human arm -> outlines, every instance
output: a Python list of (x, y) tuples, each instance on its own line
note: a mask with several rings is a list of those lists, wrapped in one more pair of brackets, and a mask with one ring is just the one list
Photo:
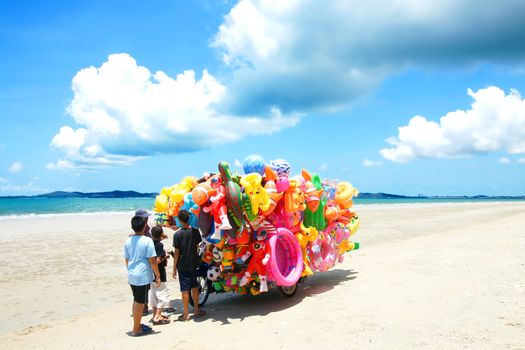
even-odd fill
[(129, 259), (125, 258), (125, 262), (126, 268), (128, 267)]
[(155, 275), (155, 281), (156, 287), (159, 287), (160, 285), (160, 273), (158, 267), (157, 261), (157, 257), (154, 256), (154, 257), (147, 258), (152, 268)]
[(177, 248), (175, 248), (173, 260), (173, 278), (176, 279), (177, 277), (177, 266), (180, 255), (180, 250)]

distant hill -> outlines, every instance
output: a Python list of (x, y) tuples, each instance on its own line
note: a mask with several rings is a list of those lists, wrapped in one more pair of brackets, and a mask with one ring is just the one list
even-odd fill
[(49, 193), (32, 196), (5, 196), (0, 198), (154, 198), (158, 193), (142, 193), (134, 191), (123, 191), (115, 190), (117, 191), (97, 192), (91, 192), (87, 193), (83, 192), (73, 192), (57, 191)]
[(413, 198), (421, 198), (419, 197), (414, 197), (401, 195), (382, 193), (374, 193), (360, 192), (358, 196), (358, 198), (377, 199), (392, 199)]
[[(134, 191), (117, 191), (99, 192), (73, 192), (59, 191), (31, 196), (0, 196), (0, 198), (154, 198), (158, 193), (142, 193)], [(358, 198), (369, 199), (412, 199), (416, 198), (427, 199), (525, 199), (525, 196), (488, 196), (484, 195), (466, 196), (424, 196), (420, 195), (416, 196), (410, 196), (385, 193), (376, 193), (360, 192)]]

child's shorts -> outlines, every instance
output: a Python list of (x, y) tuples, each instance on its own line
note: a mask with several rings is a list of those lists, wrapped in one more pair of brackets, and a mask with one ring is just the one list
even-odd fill
[(178, 271), (180, 286), (180, 290), (183, 291), (188, 291), (193, 288), (197, 288), (198, 287), (196, 271)]
[(158, 288), (153, 281), (150, 285), (149, 298), (149, 306), (155, 308), (161, 308), (161, 309), (170, 307), (170, 294), (169, 289), (166, 282), (161, 282)]
[(145, 304), (146, 302), (146, 298), (149, 285), (136, 286), (130, 284), (130, 286), (132, 290), (134, 298), (134, 301), (141, 304)]

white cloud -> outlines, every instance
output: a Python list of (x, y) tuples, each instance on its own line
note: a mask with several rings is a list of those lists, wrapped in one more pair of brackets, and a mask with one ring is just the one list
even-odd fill
[(375, 167), (383, 165), (381, 161), (376, 161), (365, 159), (363, 161), (363, 166), (366, 167)]
[(407, 125), (398, 128), (398, 136), (386, 140), (393, 147), (381, 149), (380, 153), (384, 158), (395, 162), (404, 163), (420, 158), (456, 158), (469, 156), (474, 154), (501, 151), (505, 151), (512, 154), (525, 154), (525, 101), (516, 90), (511, 90), (509, 94), (497, 87), (490, 87), (474, 92), (469, 89), (468, 93), (474, 100), (469, 110), (459, 110), (453, 111), (440, 118), (439, 123), (428, 120), (423, 116), (414, 116)]
[(518, 163), (525, 164), (525, 158), (519, 158), (517, 161)]
[(241, 168), (241, 170), (243, 166), (240, 160), (236, 159), (234, 161), (234, 166), (238, 168)]
[(443, 64), (470, 68), (480, 62), (499, 62), (521, 64), (525, 55), (525, 20), (525, 3), (520, 0), (506, 0), (497, 2), (470, 0), (411, 0), (397, 1), (379, 0), (372, 3), (354, 0), (337, 1), (294, 0), (290, 1), (241, 0), (228, 12), (211, 45), (220, 51), (223, 62), (233, 69), (229, 98), (230, 107), (240, 110), (262, 110), (276, 106), (285, 111), (333, 110), (347, 106), (372, 92), (385, 78), (415, 66), (435, 67)]
[(319, 172), (320, 171), (326, 171), (328, 168), (328, 164), (324, 163), (322, 164), (318, 167)]
[(75, 96), (66, 110), (80, 127), (76, 129), (64, 125), (51, 141), (51, 147), (63, 151), (64, 157), (56, 162), (48, 164), (47, 169), (88, 169), (116, 165), (129, 165), (145, 156), (157, 153), (173, 153), (193, 151), (219, 144), (233, 142), (250, 135), (269, 134), (294, 125), (299, 121), (299, 115), (284, 115), (275, 107), (263, 117), (251, 116), (238, 116), (222, 112), (219, 107), (227, 94), (227, 89), (205, 70), (199, 80), (193, 71), (186, 71), (173, 78), (160, 71), (153, 74), (146, 68), (138, 65), (129, 54), (114, 54), (99, 68), (91, 67), (80, 70), (73, 79), (72, 88)]
[(23, 164), (20, 162), (15, 162), (9, 167), (8, 171), (11, 173), (16, 173), (22, 170), (23, 168)]
[(33, 181), (29, 181), (28, 183), (24, 184), (14, 184), (11, 180), (4, 178), (0, 178), (0, 193), (4, 195), (31, 195), (40, 193), (49, 192), (49, 189), (43, 188)]
[(497, 161), (501, 164), (511, 164), (511, 160), (509, 158), (505, 157), (502, 157)]

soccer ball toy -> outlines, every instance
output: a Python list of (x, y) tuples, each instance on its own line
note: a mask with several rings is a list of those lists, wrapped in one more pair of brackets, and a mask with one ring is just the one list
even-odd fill
[(220, 277), (221, 271), (218, 266), (212, 266), (208, 269), (207, 274), (207, 278), (212, 281), (218, 281), (216, 280)]

